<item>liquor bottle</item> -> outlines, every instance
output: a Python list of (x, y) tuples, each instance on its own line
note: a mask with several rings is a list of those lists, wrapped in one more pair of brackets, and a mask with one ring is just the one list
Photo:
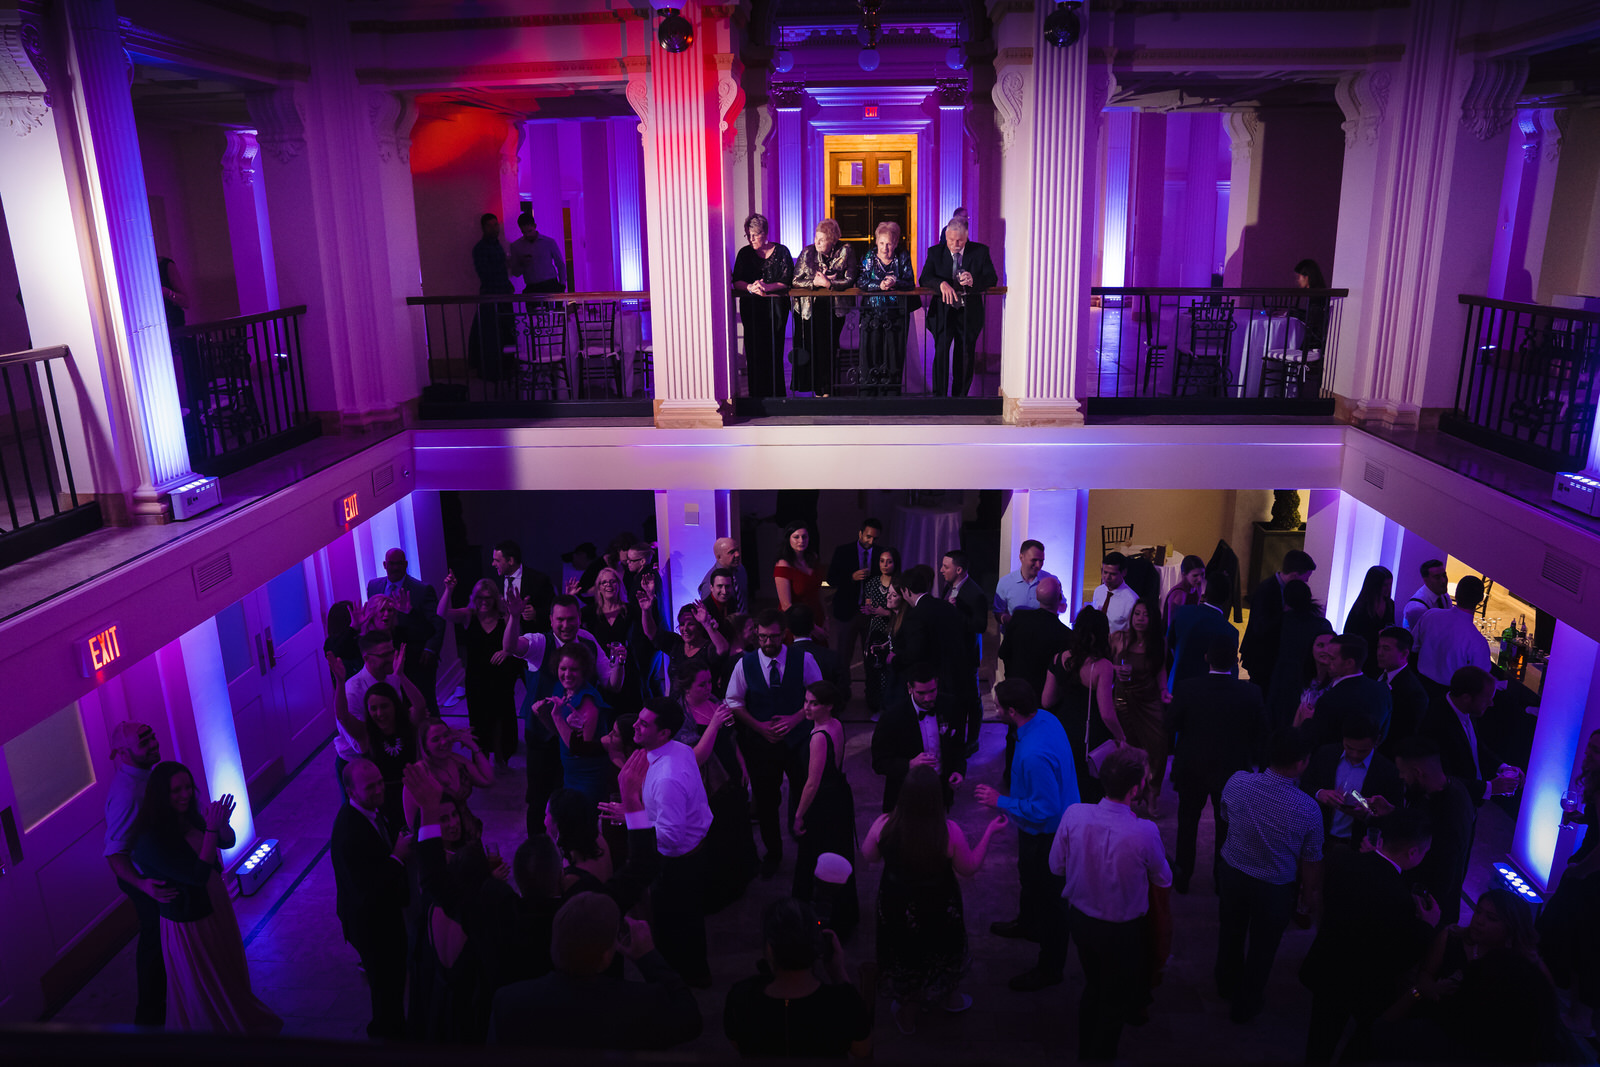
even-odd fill
[(1513, 669), (1516, 654), (1517, 634), (1516, 622), (1512, 620), (1501, 634), (1501, 643), (1499, 655), (1497, 659), (1498, 665), (1509, 671)]

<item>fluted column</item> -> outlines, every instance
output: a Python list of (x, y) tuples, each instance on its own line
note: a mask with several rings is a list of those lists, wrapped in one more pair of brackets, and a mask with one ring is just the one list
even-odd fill
[(642, 202), (642, 175), (638, 135), (632, 122), (625, 119), (608, 120), (608, 135), (611, 141), (612, 174), (617, 232), (617, 258), (620, 289), (624, 291), (641, 291), (646, 287)]
[[(936, 82), (935, 99), (938, 109), (938, 126), (937, 130), (939, 215), (938, 222), (941, 227), (953, 216), (955, 209), (963, 205), (963, 180), (965, 153), (965, 113), (970, 101), (967, 79), (963, 77), (940, 79)], [(938, 239), (938, 230), (925, 234), (922, 244), (932, 246)]]
[(109, 0), (70, 0), (66, 5), (76, 66), (77, 84), (87, 121), (90, 156), (105, 222), (104, 240), (109, 249), (112, 273), (106, 278), (118, 347), (123, 351), (134, 383), (136, 435), (142, 447), (137, 458), (139, 482), (132, 507), (136, 521), (163, 521), (170, 511), (161, 496), (194, 478), (189, 463), (136, 126), (129, 89), (127, 53), (123, 49), (115, 5)]
[(260, 149), (255, 130), (225, 130), (226, 146), (222, 161), (224, 201), (241, 315), (252, 315), (279, 307), (276, 272), (264, 190), (258, 167)]
[[(1098, 63), (1091, 79), (1089, 39), (1093, 18), (1088, 3), (1078, 11), (1086, 30), (1083, 40), (1063, 49), (1045, 42), (1042, 29), (1053, 5), (1039, 3), (1024, 11), (996, 2), (999, 77), (994, 91), (1007, 147), (1002, 205), (1011, 247), (1006, 250), (1010, 291), (1006, 306), (1002, 375), (1005, 420), (1017, 425), (1074, 425), (1084, 421), (1075, 386), (1079, 355), (1087, 340), (1093, 197), (1092, 147), (1108, 83), (1108, 68)], [(1051, 241), (1032, 240), (1031, 235), (1048, 231)]]
[(796, 83), (773, 83), (769, 91), (769, 98), (776, 117), (777, 207), (778, 218), (772, 221), (775, 227), (772, 239), (787, 246), (795, 255), (808, 243), (804, 227), (803, 110), (806, 97), (803, 85)]
[(1224, 129), (1229, 139), (1231, 157), (1229, 194), (1224, 255), (1223, 282), (1225, 287), (1236, 288), (1243, 286), (1244, 235), (1248, 226), (1256, 220), (1259, 205), (1261, 164), (1258, 150), (1261, 128), (1260, 114), (1252, 110), (1227, 113), (1223, 115)]
[(721, 10), (691, 2), (680, 13), (694, 24), (694, 42), (681, 54), (668, 53), (651, 39), (648, 72), (631, 72), (626, 96), (641, 120), (639, 126), (643, 139), (652, 325), (655, 353), (655, 425), (666, 428), (721, 426), (718, 399), (729, 397), (729, 229), (739, 222), (724, 218), (722, 207), (706, 191), (722, 189), (722, 153), (716, 141), (720, 124), (712, 56), (727, 52), (728, 20)]

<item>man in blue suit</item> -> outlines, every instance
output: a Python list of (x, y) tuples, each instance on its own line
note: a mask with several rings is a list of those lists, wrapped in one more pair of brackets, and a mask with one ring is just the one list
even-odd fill
[(408, 644), (404, 671), (428, 701), (430, 714), (436, 714), (436, 679), (439, 656), (445, 632), (445, 620), (436, 613), (439, 597), (433, 586), (413, 578), (407, 573), (408, 559), (403, 549), (397, 547), (389, 549), (384, 558), (385, 576), (371, 579), (367, 584), (366, 594), (368, 598), (381, 594), (389, 596), (404, 617), (403, 633), (396, 636), (396, 643)]
[(1239, 639), (1237, 631), (1227, 617), (1226, 611), (1231, 591), (1224, 582), (1208, 583), (1201, 604), (1181, 606), (1173, 613), (1167, 637), (1168, 643), (1174, 654), (1173, 668), (1169, 674), (1169, 689), (1188, 678), (1204, 676), (1208, 673), (1207, 652), (1217, 637), (1228, 638), (1237, 649)]

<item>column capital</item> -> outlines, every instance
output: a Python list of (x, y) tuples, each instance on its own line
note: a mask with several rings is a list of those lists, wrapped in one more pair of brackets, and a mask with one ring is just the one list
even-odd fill
[(263, 150), (280, 164), (287, 164), (300, 155), (306, 148), (304, 90), (297, 86), (282, 86), (275, 88), (246, 94), (246, 106), (256, 126), (257, 140)]
[(1358, 143), (1370, 146), (1377, 142), (1379, 130), (1386, 111), (1392, 75), (1386, 66), (1372, 67), (1342, 75), (1335, 85), (1335, 98), (1346, 120), (1341, 127), (1345, 135), (1346, 149), (1355, 147)]
[(971, 95), (968, 77), (964, 76), (937, 78), (933, 95), (939, 108), (944, 109), (964, 110), (969, 106)]
[(1224, 126), (1228, 136), (1233, 160), (1240, 163), (1249, 162), (1253, 156), (1261, 126), (1259, 113), (1254, 110), (1228, 112), (1224, 114)]
[(412, 94), (395, 92), (383, 87), (372, 86), (367, 89), (368, 115), (376, 137), (380, 162), (387, 164), (397, 159), (404, 164), (408, 164), (411, 133), (419, 114)]
[(24, 136), (42, 125), (53, 103), (50, 90), (50, 72), (39, 27), (31, 22), (21, 22), (18, 12), (0, 13), (0, 125), (9, 126), (17, 136)]
[(221, 161), (223, 184), (247, 186), (254, 184), (257, 172), (256, 166), (260, 150), (255, 131), (246, 129), (230, 129), (225, 131), (225, 149)]
[(799, 110), (804, 106), (806, 98), (806, 89), (804, 81), (773, 81), (769, 83), (768, 93), (770, 106), (778, 111)]
[(1522, 57), (1505, 57), (1473, 61), (1461, 105), (1461, 123), (1480, 141), (1486, 141), (1496, 136), (1516, 118), (1516, 101), (1526, 81), (1529, 61)]

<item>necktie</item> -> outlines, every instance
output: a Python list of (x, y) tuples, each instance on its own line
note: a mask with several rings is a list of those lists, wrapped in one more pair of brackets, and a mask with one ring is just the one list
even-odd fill
[(742, 613), (746, 612), (744, 597), (744, 591), (742, 585), (736, 580), (734, 584), (734, 594), (733, 598), (735, 612)]
[(953, 274), (958, 277), (962, 270), (962, 252), (955, 252), (953, 255)]
[(777, 661), (773, 659), (769, 669), (769, 686), (774, 689), (778, 688), (781, 681), (779, 669)]
[(386, 820), (381, 812), (375, 813), (374, 822), (378, 831), (383, 838), (386, 845), (392, 846), (393, 842), (393, 838), (388, 828)]

